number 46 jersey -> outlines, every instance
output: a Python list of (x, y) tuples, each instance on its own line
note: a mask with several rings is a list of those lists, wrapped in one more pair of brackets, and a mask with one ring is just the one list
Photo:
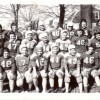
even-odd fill
[(88, 54), (88, 52), (84, 52), (86, 53), (83, 53), (81, 57), (82, 57), (83, 68), (94, 68), (92, 67), (98, 66), (98, 57), (97, 53), (93, 52), (92, 54)]

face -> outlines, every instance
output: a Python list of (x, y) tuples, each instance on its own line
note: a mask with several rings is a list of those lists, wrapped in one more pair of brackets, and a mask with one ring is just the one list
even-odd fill
[(43, 54), (43, 50), (42, 49), (38, 49), (37, 51), (37, 55), (40, 56)]
[(45, 26), (44, 25), (40, 25), (39, 28), (42, 32), (43, 31), (45, 30)]
[(5, 51), (4, 50), (4, 55), (3, 53), (4, 58), (8, 58), (10, 56), (9, 52)]
[(77, 31), (77, 35), (80, 36), (82, 36), (83, 32), (82, 34), (82, 31)]
[(42, 38), (42, 41), (45, 43), (49, 42), (48, 41), (48, 37), (46, 36)]
[(67, 38), (67, 33), (63, 33), (61, 36), (62, 41), (63, 40), (66, 40)]
[(28, 25), (27, 30), (31, 30), (31, 27), (29, 26)]
[(56, 21), (53, 25), (54, 28), (58, 28), (59, 27), (59, 23), (57, 22)]
[(94, 48), (93, 47), (89, 47), (88, 50), (89, 53), (91, 54), (94, 50)]
[(96, 39), (100, 40), (100, 34), (96, 34)]
[(52, 53), (55, 54), (57, 54), (59, 50), (59, 48), (57, 47), (53, 47), (52, 49)]
[(73, 28), (73, 26), (68, 26), (68, 30), (71, 31)]
[(32, 40), (32, 34), (29, 33), (27, 36), (28, 41), (29, 40)]
[(17, 30), (17, 28), (14, 24), (14, 26), (12, 26), (12, 30), (15, 31)]
[(70, 53), (73, 57), (76, 53), (76, 49), (74, 48), (72, 49), (70, 49)]
[(10, 34), (10, 40), (13, 41), (16, 39), (15, 35), (14, 34)]
[(82, 22), (81, 25), (84, 30), (87, 26), (87, 23), (86, 22)]
[(28, 54), (28, 49), (26, 48), (22, 48), (21, 53), (21, 54), (25, 56), (26, 55)]

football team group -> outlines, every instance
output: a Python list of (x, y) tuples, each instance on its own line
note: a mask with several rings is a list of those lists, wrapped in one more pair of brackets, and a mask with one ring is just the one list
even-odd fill
[[(66, 24), (68, 25), (65, 24), (63, 28), (59, 27), (59, 20), (57, 19), (53, 19), (51, 25), (49, 20), (39, 23), (37, 31), (31, 29), (31, 25), (29, 21), (25, 24), (26, 30), (25, 30), (21, 33), (16, 30), (17, 28), (15, 23), (11, 23), (11, 29), (12, 30), (8, 31), (2, 29), (2, 25), (0, 25), (0, 92), (3, 92), (4, 88), (4, 84), (6, 79), (8, 80), (9, 90), (9, 92), (13, 92), (15, 91), (15, 87), (17, 87), (18, 91), (21, 92), (25, 91), (25, 85), (23, 84), (28, 84), (27, 91), (31, 92), (34, 88), (36, 92), (43, 92), (47, 92), (48, 88), (48, 83), (49, 85), (49, 91), (50, 93), (54, 93), (55, 89), (55, 79), (58, 84), (57, 88), (57, 92), (60, 93), (62, 92), (62, 88), (64, 85), (65, 89), (65, 92), (68, 93), (71, 87), (70, 84), (72, 78), (70, 77), (74, 77), (79, 87), (79, 92), (82, 93), (82, 92), (87, 93), (89, 92), (89, 78), (91, 75), (93, 79), (90, 81), (94, 80), (94, 82), (98, 88), (99, 92), (100, 90), (100, 38), (100, 20), (97, 21), (97, 26), (90, 30), (87, 27), (88, 22), (84, 19), (83, 18), (80, 22), (79, 28), (76, 30), (72, 27), (75, 25), (71, 21)], [(39, 86), (40, 82), (42, 87), (42, 91), (40, 91), (40, 87)], [(42, 81), (40, 81), (40, 77), (41, 77)]]

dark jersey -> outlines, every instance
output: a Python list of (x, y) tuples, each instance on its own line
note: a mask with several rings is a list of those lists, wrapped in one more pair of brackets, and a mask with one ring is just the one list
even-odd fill
[(75, 44), (76, 48), (79, 53), (82, 53), (86, 51), (86, 47), (88, 43), (88, 38), (85, 36), (80, 37), (76, 36), (72, 38), (72, 43)]
[(13, 73), (15, 73), (16, 66), (15, 61), (12, 57), (7, 58), (7, 59), (3, 57), (1, 57), (0, 60), (0, 65), (4, 71), (8, 70), (12, 70)]
[(93, 52), (95, 53), (89, 54), (86, 52), (84, 53), (83, 53), (81, 57), (82, 57), (82, 60), (83, 68), (92, 68), (96, 66), (98, 66), (98, 57), (97, 53)]
[(95, 39), (97, 38), (92, 38), (94, 39), (90, 40), (90, 44), (94, 44), (96, 46), (95, 50), (96, 52), (100, 52), (100, 40)]

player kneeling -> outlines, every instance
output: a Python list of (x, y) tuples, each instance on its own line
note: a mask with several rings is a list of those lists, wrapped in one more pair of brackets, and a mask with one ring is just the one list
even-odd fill
[(69, 86), (70, 80), (72, 75), (76, 77), (77, 82), (79, 85), (80, 92), (82, 92), (82, 78), (80, 72), (80, 54), (76, 52), (76, 50), (75, 45), (71, 44), (72, 45), (69, 45), (68, 49), (69, 53), (66, 53), (64, 57), (64, 61), (65, 67), (64, 65), (65, 69), (65, 82), (66, 92), (67, 94), (69, 90)]
[[(42, 82), (43, 92), (46, 92), (47, 90), (47, 74), (48, 60), (44, 55), (43, 52), (43, 46), (41, 45), (37, 45), (36, 48), (36, 53), (33, 53), (31, 57), (32, 62), (33, 64), (32, 65), (34, 69), (33, 70), (33, 79), (35, 87), (37, 92), (39, 92), (38, 83), (38, 78), (41, 74), (41, 76), (43, 80)], [(34, 68), (35, 67), (37, 68)]]
[(92, 75), (95, 80), (96, 83), (100, 91), (100, 80), (98, 74), (99, 76), (97, 69), (99, 64), (98, 63), (98, 56), (96, 52), (95, 54), (94, 47), (95, 49), (94, 45), (89, 45), (86, 52), (82, 55), (83, 68), (83, 72), (82, 73), (83, 77), (84, 91), (86, 94), (88, 91), (88, 81), (89, 75)]
[(32, 76), (30, 64), (32, 64), (30, 62), (30, 58), (28, 54), (28, 47), (27, 49), (26, 45), (22, 44), (22, 46), (21, 44), (19, 50), (20, 48), (20, 53), (22, 54), (17, 55), (15, 59), (16, 59), (17, 73), (17, 79), (16, 83), (17, 85), (21, 90), (22, 91), (24, 92), (24, 86), (23, 88), (24, 83), (24, 79), (26, 79), (27, 84), (28, 82), (28, 87), (29, 91), (31, 91), (32, 83)]
[(63, 82), (63, 78), (64, 74), (63, 69), (63, 56), (59, 51), (59, 45), (57, 43), (53, 43), (51, 47), (51, 53), (49, 54), (50, 64), (50, 69), (49, 76), (50, 88), (51, 86), (50, 92), (54, 92), (54, 82), (55, 74), (58, 78), (58, 83), (59, 89), (58, 91), (60, 94), (62, 86)]
[(0, 73), (0, 92), (4, 91), (3, 90), (3, 84), (4, 86), (3, 82), (4, 84), (4, 80), (6, 77), (6, 75), (9, 81), (10, 92), (13, 92), (14, 90), (14, 84), (15, 86), (14, 81), (16, 79), (15, 75), (15, 71), (16, 67), (15, 64), (15, 60), (11, 57), (10, 56), (10, 52), (8, 48), (4, 48), (3, 55), (4, 56), (0, 58), (0, 70), (1, 68)]

